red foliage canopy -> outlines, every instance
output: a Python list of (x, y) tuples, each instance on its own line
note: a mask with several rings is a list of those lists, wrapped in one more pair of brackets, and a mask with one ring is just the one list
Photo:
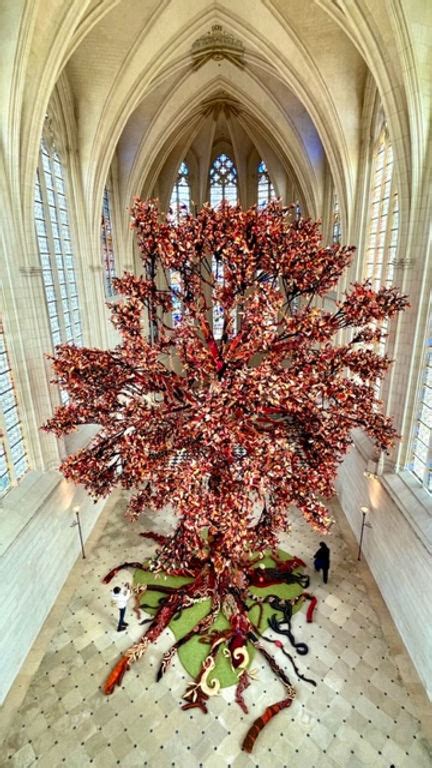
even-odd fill
[[(156, 568), (185, 568), (208, 557), (208, 541), (216, 574), (249, 560), (251, 553), (276, 546), (278, 531), (288, 528), (287, 507), (295, 504), (315, 528), (325, 533), (332, 521), (319, 497), (331, 497), (337, 467), (350, 445), (352, 428), (361, 427), (385, 450), (396, 436), (390, 421), (379, 410), (375, 387), (390, 363), (373, 350), (382, 335), (378, 324), (403, 308), (408, 301), (393, 288), (374, 291), (369, 283), (355, 284), (333, 312), (321, 310), (315, 300), (333, 288), (352, 257), (354, 248), (335, 245), (323, 248), (318, 225), (310, 220), (290, 221), (290, 210), (272, 202), (265, 210), (254, 207), (246, 211), (223, 204), (216, 212), (206, 205), (197, 216), (185, 215), (178, 225), (161, 219), (156, 203), (136, 201), (131, 212), (144, 267), (144, 276), (126, 274), (114, 284), (123, 301), (111, 305), (113, 321), (121, 336), (121, 344), (109, 351), (60, 345), (53, 360), (57, 383), (70, 394), (70, 403), (59, 408), (44, 428), (61, 437), (83, 423), (99, 423), (100, 431), (87, 448), (67, 458), (61, 468), (66, 477), (82, 484), (96, 497), (107, 494), (115, 485), (137, 490), (129, 505), (129, 515), (136, 518), (146, 506), (156, 512), (171, 503), (180, 515), (177, 529), (158, 552)], [(212, 334), (212, 302), (223, 307), (223, 332), (220, 342)], [(338, 330), (352, 326), (351, 341), (338, 346), (333, 339)], [(173, 326), (170, 312), (181, 303), (181, 321)], [(171, 287), (170, 271), (176, 271), (178, 288)], [(214, 278), (214, 263), (224, 280)], [(142, 332), (148, 317), (150, 332)]]

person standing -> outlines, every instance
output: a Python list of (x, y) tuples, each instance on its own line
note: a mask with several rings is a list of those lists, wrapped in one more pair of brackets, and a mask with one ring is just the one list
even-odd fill
[(117, 629), (118, 632), (123, 631), (127, 628), (128, 624), (125, 620), (126, 609), (131, 593), (130, 584), (126, 582), (122, 588), (118, 586), (114, 587), (111, 594), (113, 602), (119, 608), (119, 619)]
[(320, 542), (320, 546), (314, 556), (314, 564), (316, 572), (322, 570), (323, 583), (328, 583), (328, 575), (330, 564), (330, 549), (324, 542)]

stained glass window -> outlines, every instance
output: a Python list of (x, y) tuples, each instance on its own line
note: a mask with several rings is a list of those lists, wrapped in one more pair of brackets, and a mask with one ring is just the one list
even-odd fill
[[(212, 319), (213, 335), (216, 341), (222, 339), (224, 324), (224, 308), (213, 299), (212, 314)], [(212, 257), (212, 267), (214, 283), (214, 288), (224, 285), (224, 270), (223, 263), (214, 256)], [(231, 316), (232, 320), (228, 329), (228, 337), (231, 338), (237, 333), (237, 310), (234, 308), (231, 312)]]
[(66, 198), (65, 183), (61, 161), (56, 151), (51, 149), (42, 141), (40, 155), (40, 163), (36, 175), (34, 205), (36, 233), (52, 341), (54, 346), (60, 343), (69, 342), (82, 345), (82, 332), (77, 288)]
[[(53, 346), (62, 343), (82, 344), (82, 333), (77, 285), (74, 264), (67, 206), (64, 174), (59, 155), (42, 140), (40, 152), (40, 159), (35, 181), (34, 206), (35, 227), (51, 336)], [(68, 401), (67, 393), (61, 390), (60, 394), (63, 404)]]
[(338, 198), (336, 192), (333, 195), (333, 218), (332, 237), (333, 243), (340, 243), (341, 237), (340, 211)]
[(238, 188), (237, 171), (233, 161), (225, 153), (221, 153), (215, 159), (210, 169), (210, 206), (216, 207), (224, 200), (232, 205), (237, 205), (238, 199)]
[(179, 296), (181, 288), (181, 280), (180, 273), (175, 270), (170, 270), (170, 285), (172, 300), (173, 307), (172, 312), (172, 323), (173, 327), (177, 326), (181, 322), (183, 314), (182, 303)]
[(366, 246), (364, 276), (371, 279), (374, 288), (377, 289), (383, 285), (391, 285), (394, 277), (394, 264), (398, 242), (399, 212), (398, 194), (395, 188), (393, 169), (394, 168), (392, 147), (387, 129), (383, 127), (376, 148), (372, 168), (370, 192), (369, 225)]
[[(213, 299), (212, 313), (213, 335), (216, 340), (220, 340), (222, 338), (224, 322), (224, 312), (223, 307), (214, 300)], [(213, 255), (212, 266), (215, 288), (222, 285), (224, 281), (224, 276), (223, 263), (214, 256)]]
[(426, 352), (421, 385), (419, 396), (413, 437), (411, 461), (409, 468), (427, 490), (432, 493), (432, 309), (430, 309), (428, 334), (426, 342)]
[(4, 493), (23, 476), (28, 469), (28, 464), (14, 387), (10, 363), (8, 357), (2, 324), (0, 320), (0, 496)]
[[(259, 207), (264, 207), (272, 200), (276, 199), (276, 194), (265, 163), (262, 159), (257, 168), (257, 202)], [(273, 328), (275, 324), (275, 318), (269, 316), (267, 317), (263, 317), (263, 322), (266, 327)], [(259, 274), (262, 281), (266, 282), (270, 282), (270, 277), (261, 272), (261, 270), (256, 274)], [(279, 290), (279, 283), (273, 283), (273, 287), (277, 290)]]
[[(363, 276), (371, 280), (373, 289), (377, 290), (382, 286), (389, 286), (393, 284), (399, 227), (399, 207), (398, 194), (395, 187), (394, 174), (393, 150), (386, 125), (384, 125), (375, 148), (372, 166), (369, 202), (369, 221), (365, 253)], [(386, 350), (386, 337), (377, 346), (378, 354), (384, 354)], [(381, 329), (385, 334), (388, 330), (389, 324), (387, 319), (381, 323)], [(378, 381), (375, 393), (380, 394), (381, 385)]]
[[(190, 190), (190, 181), (188, 165), (183, 161), (180, 165), (177, 176), (176, 182), (173, 188), (170, 203), (170, 215), (174, 223), (178, 223), (182, 216), (190, 212), (191, 199)], [(182, 305), (179, 295), (181, 285), (179, 272), (175, 270), (169, 270), (169, 281), (172, 294), (173, 311), (172, 312), (172, 323), (174, 327), (179, 324), (183, 316)]]
[(264, 207), (272, 200), (276, 198), (276, 194), (267, 169), (265, 162), (260, 160), (257, 170), (257, 201), (259, 207)]
[[(232, 160), (226, 154), (222, 153), (215, 158), (210, 170), (210, 203), (212, 207), (216, 207), (224, 200), (232, 205), (236, 205), (238, 201), (237, 170)], [(224, 316), (223, 307), (213, 300), (213, 335), (216, 340), (221, 339), (224, 325)], [(223, 263), (213, 257), (212, 266), (215, 286), (222, 285), (224, 280), (223, 269)]]
[(191, 199), (190, 190), (189, 168), (184, 161), (180, 165), (177, 176), (176, 182), (173, 188), (170, 203), (171, 214), (175, 222), (178, 222), (182, 214), (190, 212)]
[(101, 223), (101, 242), (102, 256), (104, 271), (105, 296), (108, 298), (114, 297), (115, 293), (113, 281), (116, 275), (115, 270), (115, 263), (112, 238), (112, 229), (109, 196), (108, 191), (105, 187), (103, 197)]

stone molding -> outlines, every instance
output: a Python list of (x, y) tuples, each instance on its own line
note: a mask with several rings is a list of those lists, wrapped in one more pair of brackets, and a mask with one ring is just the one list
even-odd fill
[(408, 470), (404, 470), (398, 473), (385, 474), (380, 478), (383, 486), (391, 498), (394, 503), (404, 516), (419, 540), (431, 555), (432, 553), (432, 520), (430, 508), (431, 504), (429, 495), (412, 474)]
[(225, 31), (220, 24), (213, 24), (210, 32), (199, 38), (193, 43), (191, 51), (192, 61), (192, 67), (195, 71), (211, 59), (216, 60), (226, 59), (243, 69), (244, 65), (245, 48), (242, 42), (231, 34)]

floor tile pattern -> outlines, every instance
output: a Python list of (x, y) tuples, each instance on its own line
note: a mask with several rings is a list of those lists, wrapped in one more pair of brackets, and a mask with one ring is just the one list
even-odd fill
[[(152, 551), (152, 545), (138, 536), (138, 531), (156, 526), (150, 519), (131, 526), (123, 519), (124, 500), (116, 505), (88, 559), (79, 564), (81, 579), (63, 615), (23, 701), (11, 724), (0, 754), (0, 766), (51, 768), (64, 765), (68, 768), (120, 766), (124, 768), (253, 768), (432, 768), (432, 746), (424, 736), (416, 702), (404, 686), (362, 577), (362, 571), (337, 527), (331, 537), (332, 566), (328, 585), (323, 585), (318, 574), (311, 572), (311, 589), (319, 600), (313, 624), (305, 624), (305, 608), (294, 616), (293, 629), (297, 639), (306, 641), (311, 646), (308, 656), (297, 659), (302, 670), (318, 681), (316, 690), (298, 680), (298, 696), (291, 709), (279, 714), (259, 737), (252, 756), (240, 752), (240, 744), (254, 718), (261, 714), (266, 706), (281, 697), (282, 690), (267, 666), (256, 659), (257, 679), (245, 694), (251, 712), (246, 716), (234, 702), (234, 689), (225, 689), (210, 701), (208, 716), (196, 710), (184, 713), (178, 707), (188, 679), (177, 658), (160, 684), (153, 679), (163, 652), (173, 641), (169, 630), (125, 676), (122, 687), (106, 698), (99, 687), (119, 654), (140, 636), (141, 629), (130, 609), (128, 632), (117, 633), (115, 611), (109, 602), (112, 585), (127, 580), (126, 571), (109, 587), (100, 584), (102, 575), (122, 561), (142, 559)], [(293, 532), (281, 541), (284, 548), (310, 562), (320, 540), (303, 521), (293, 515)], [(169, 531), (170, 520), (168, 513), (158, 530)], [(283, 667), (283, 655), (275, 656)]]

